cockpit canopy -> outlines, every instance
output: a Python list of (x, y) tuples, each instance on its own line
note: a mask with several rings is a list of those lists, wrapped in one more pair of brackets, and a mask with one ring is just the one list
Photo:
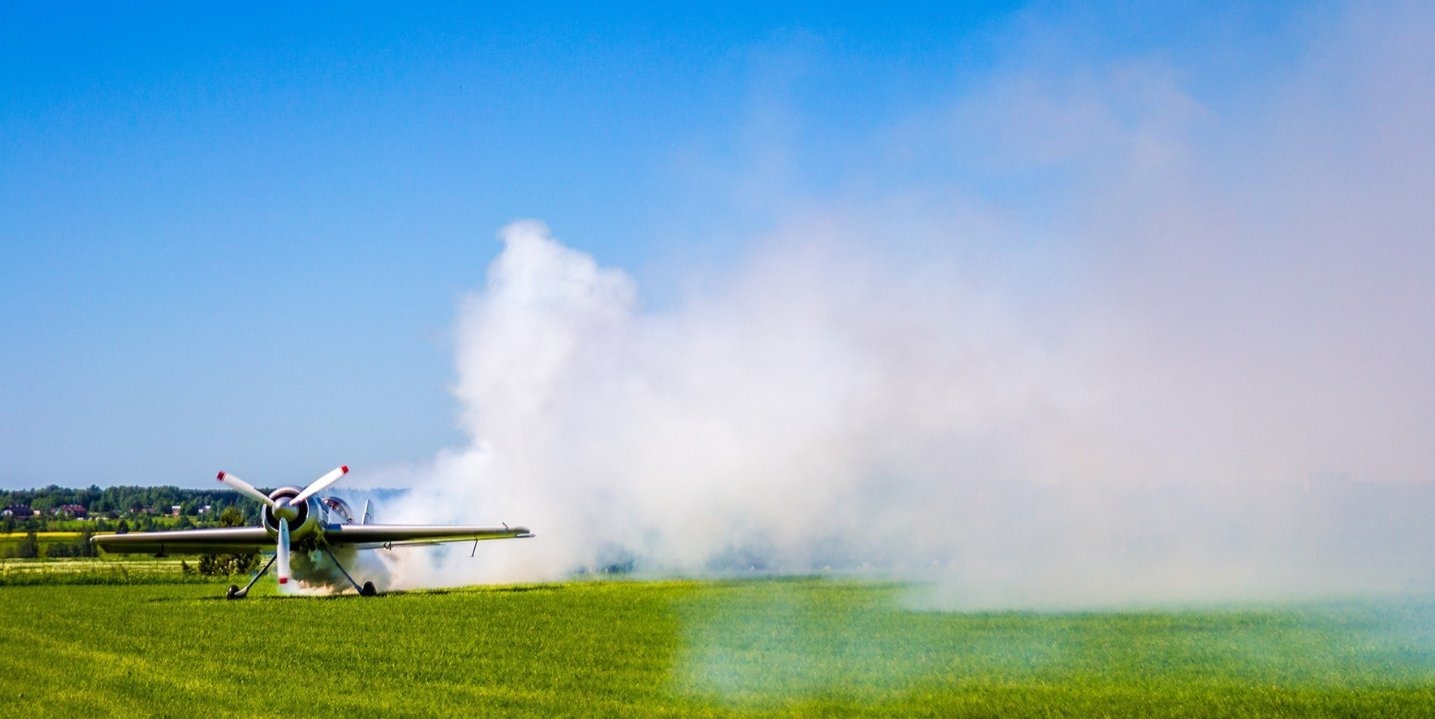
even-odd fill
[(352, 510), (342, 498), (331, 496), (321, 498), (321, 503), (328, 514), (335, 515), (345, 524), (353, 524), (355, 520)]

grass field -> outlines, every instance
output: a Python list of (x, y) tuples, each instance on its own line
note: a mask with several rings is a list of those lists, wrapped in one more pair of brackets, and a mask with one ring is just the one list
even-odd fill
[[(0, 587), (38, 585), (174, 583), (214, 583), (217, 579), (183, 574), (180, 564), (187, 559), (171, 558), (156, 559), (145, 554), (124, 557), (36, 559), (30, 560), (0, 559)], [(197, 559), (189, 556), (188, 563), (192, 566), (197, 563)]]
[(1435, 709), (1435, 603), (1397, 602), (1200, 611), (1052, 614), (930, 612), (904, 609), (902, 586), (815, 579), (769, 579), (733, 581), (601, 581), (395, 594), (378, 597), (280, 598), (267, 583), (244, 601), (224, 601), (220, 584), (49, 585), (0, 587), (0, 697), (27, 716), (165, 715), (250, 716), (297, 712), (310, 715), (726, 716), (736, 715), (809, 716), (1431, 716)]

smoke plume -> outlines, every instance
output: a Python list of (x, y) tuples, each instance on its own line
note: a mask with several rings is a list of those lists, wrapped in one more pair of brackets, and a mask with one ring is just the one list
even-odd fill
[[(887, 192), (859, 190), (797, 202), (770, 233), (741, 238), (742, 259), (687, 285), (695, 288), (662, 305), (646, 305), (633, 277), (555, 239), (539, 221), (510, 224), (484, 286), (464, 301), (457, 324), (457, 396), (470, 442), (413, 471), (415, 489), (393, 519), (524, 523), (538, 538), (404, 561), (394, 571), (399, 584), (547, 578), (608, 567), (651, 572), (862, 571), (937, 581), (930, 600), (956, 606), (1212, 599), (1429, 590), (1435, 577), (1425, 566), (1435, 541), (1421, 525), (1433, 502), (1435, 332), (1426, 316), (1435, 303), (1431, 197), (1435, 197), (1435, 96), (1426, 10), (1356, 10), (1341, 16), (1252, 102), (1210, 104), (1184, 86), (1178, 69), (1148, 60), (1093, 63), (1081, 73), (1016, 62), (878, 143), (884, 168), (920, 153), (985, 179), (970, 188), (913, 179)], [(857, 167), (852, 187), (870, 188)]]

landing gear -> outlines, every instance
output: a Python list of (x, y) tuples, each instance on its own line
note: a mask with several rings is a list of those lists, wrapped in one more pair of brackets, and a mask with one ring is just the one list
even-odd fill
[(250, 588), (263, 576), (264, 576), (277, 559), (277, 555), (269, 560), (260, 571), (256, 573), (246, 585), (242, 589), (235, 585), (231, 585), (226, 594), (226, 599), (239, 599), (245, 597)]
[[(278, 557), (276, 553), (250, 580), (243, 588), (236, 585), (230, 585), (224, 597), (231, 600), (244, 598), (255, 583), (266, 574), (275, 563)], [(376, 587), (372, 581), (366, 581), (360, 586), (327, 548), (322, 548), (325, 553), (351, 583), (360, 596), (368, 597), (377, 596), (378, 593)]]
[(367, 581), (361, 586), (357, 583), (327, 547), (321, 547), (325, 553), (361, 596), (369, 597), (377, 595), (377, 591), (372, 581)]

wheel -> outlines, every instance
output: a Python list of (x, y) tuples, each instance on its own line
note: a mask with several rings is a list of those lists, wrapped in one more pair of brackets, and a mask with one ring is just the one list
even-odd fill
[(376, 596), (377, 592), (375, 586), (372, 581), (366, 581), (360, 590), (361, 596)]
[(240, 598), (243, 596), (239, 594), (240, 588), (236, 585), (230, 585), (226, 594), (226, 598), (231, 600)]

